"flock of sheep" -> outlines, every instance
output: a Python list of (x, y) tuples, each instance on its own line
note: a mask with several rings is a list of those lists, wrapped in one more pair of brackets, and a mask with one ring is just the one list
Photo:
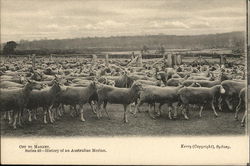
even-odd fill
[[(1, 79), (0, 86), (1, 90), (0, 97), (0, 110), (4, 117), (15, 130), (18, 124), (21, 126), (25, 119), (24, 112), (28, 112), (28, 121), (37, 120), (37, 111), (39, 107), (43, 109), (43, 122), (48, 124), (47, 117), (48, 116), (50, 124), (65, 114), (64, 105), (70, 105), (71, 116), (78, 115), (81, 121), (85, 121), (84, 112), (84, 105), (88, 103), (91, 107), (94, 114), (100, 119), (103, 111), (110, 117), (106, 107), (108, 103), (123, 105), (124, 113), (124, 122), (128, 122), (128, 112), (136, 115), (137, 111), (144, 111), (139, 107), (144, 104), (148, 104), (148, 110), (150, 117), (155, 118), (161, 115), (161, 109), (164, 104), (168, 104), (168, 115), (171, 120), (177, 118), (179, 113), (183, 115), (185, 119), (189, 119), (188, 112), (191, 107), (199, 107), (199, 115), (201, 118), (203, 109), (206, 106), (212, 109), (215, 116), (219, 116), (216, 110), (223, 110), (228, 109), (235, 112), (235, 119), (238, 119), (238, 112), (245, 104), (246, 83), (245, 78), (245, 67), (241, 65), (230, 67), (221, 66), (216, 64), (211, 65), (183, 64), (172, 68), (166, 67), (162, 64), (152, 66), (150, 61), (143, 63), (143, 66), (139, 67), (128, 66), (126, 61), (119, 59), (110, 60), (107, 64), (103, 59), (99, 59), (94, 62), (88, 59), (62, 58), (54, 58), (54, 60), (45, 58), (37, 58), (33, 63), (26, 58), (20, 57), (13, 58), (3, 58), (0, 70)], [(247, 112), (245, 112), (240, 125), (244, 126)], [(132, 105), (135, 105), (134, 110), (130, 109)]]

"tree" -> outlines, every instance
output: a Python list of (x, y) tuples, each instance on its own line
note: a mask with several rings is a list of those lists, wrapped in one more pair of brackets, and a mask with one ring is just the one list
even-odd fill
[(165, 52), (165, 49), (163, 45), (162, 45), (158, 47), (156, 51), (156, 54), (161, 54), (162, 56)]
[(14, 54), (15, 53), (15, 49), (17, 45), (18, 44), (14, 41), (8, 41), (5, 45), (3, 49), (3, 54), (6, 55)]
[(143, 53), (149, 53), (149, 48), (145, 45), (143, 45), (143, 47), (141, 51)]

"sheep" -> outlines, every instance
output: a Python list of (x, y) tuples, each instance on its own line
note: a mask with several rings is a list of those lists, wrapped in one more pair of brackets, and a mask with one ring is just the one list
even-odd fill
[[(93, 93), (96, 93), (96, 82), (92, 81), (87, 87), (67, 87), (63, 90), (61, 91), (59, 95), (58, 100), (57, 102), (63, 105), (68, 105), (73, 106), (76, 111), (76, 105), (79, 105), (80, 107), (80, 117), (81, 121), (85, 121), (83, 114), (83, 105), (88, 102), (89, 102), (91, 96), (95, 94)], [(93, 111), (93, 108), (92, 109)]]
[(183, 78), (172, 78), (167, 81), (166, 85), (169, 86), (178, 86), (178, 85), (186, 80), (188, 76), (187, 75)]
[[(141, 92), (139, 101), (137, 105), (136, 106), (136, 111), (138, 111), (140, 106), (144, 103), (146, 103), (150, 104), (150, 106), (154, 105), (156, 103), (160, 103), (158, 113), (160, 113), (162, 105), (167, 104), (168, 104), (170, 109), (169, 110), (169, 119), (172, 119), (171, 113), (171, 109), (173, 109), (173, 105), (171, 104), (178, 102), (179, 100), (177, 93), (179, 89), (183, 87), (181, 84), (180, 86), (176, 87), (164, 87), (148, 86), (144, 87), (142, 92)], [(151, 116), (150, 111), (151, 110), (149, 106), (149, 114), (152, 118), (156, 118), (153, 116)], [(136, 112), (135, 113), (136, 115)]]
[(142, 90), (142, 86), (141, 83), (135, 81), (131, 87), (132, 88), (119, 88), (106, 85), (102, 85), (98, 87), (97, 91), (98, 97), (98, 102), (97, 106), (98, 110), (98, 117), (100, 117), (100, 107), (103, 103), (103, 108), (108, 116), (110, 118), (108, 113), (106, 109), (107, 103), (122, 104), (124, 108), (124, 122), (126, 123), (128, 122), (127, 115), (127, 106), (131, 104), (132, 103), (136, 102), (139, 96), (139, 92)]
[(189, 104), (197, 104), (201, 106), (199, 116), (201, 117), (202, 112), (203, 108), (206, 103), (210, 103), (214, 112), (215, 116), (219, 116), (218, 115), (214, 107), (214, 101), (215, 97), (221, 94), (223, 94), (225, 93), (225, 89), (220, 85), (216, 85), (210, 88), (204, 87), (187, 87), (181, 88), (178, 92), (180, 102), (185, 108), (184, 115), (185, 119), (189, 119), (186, 114), (188, 107)]
[(190, 74), (192, 73), (188, 72), (177, 72), (177, 73), (180, 77), (184, 78), (185, 76), (190, 77)]
[(131, 87), (134, 81), (134, 80), (130, 78), (127, 74), (125, 74), (115, 80), (115, 87), (126, 88), (127, 88)]
[[(235, 115), (235, 119), (238, 120), (238, 113), (241, 108), (245, 106), (246, 102), (246, 97), (245, 99), (246, 95), (246, 88), (245, 88), (241, 89), (241, 90), (239, 94), (239, 102), (236, 108)], [(241, 121), (244, 123), (244, 120)]]
[(193, 76), (200, 76), (205, 77), (209, 77), (211, 74), (208, 68), (205, 72), (193, 73), (190, 74), (191, 78)]
[(2, 75), (0, 78), (1, 81), (9, 81), (21, 84), (23, 84), (25, 81), (24, 77), (20, 76), (12, 76)]
[(185, 86), (190, 86), (191, 84), (197, 82), (195, 83), (199, 83), (202, 87), (212, 87), (216, 85), (220, 85), (221, 83), (221, 81), (219, 80), (212, 81), (204, 80), (186, 80), (181, 83)]
[(161, 86), (161, 82), (157, 80), (153, 81), (149, 80), (137, 80), (137, 82), (141, 82), (139, 83), (146, 85)]
[(224, 80), (226, 81), (222, 81), (221, 84), (225, 90), (226, 91), (224, 95), (222, 97), (223, 101), (225, 101), (229, 109), (229, 110), (233, 110), (236, 105), (235, 103), (238, 103), (238, 97), (241, 90), (242, 89), (246, 86), (246, 85), (245, 81), (238, 81), (228, 80)]
[[(154, 86), (146, 86), (142, 89), (144, 89), (140, 94), (140, 98), (138, 103), (136, 106), (136, 111), (139, 111), (139, 107), (144, 103), (148, 103), (149, 105), (149, 115), (154, 119), (155, 117), (150, 114), (152, 105), (153, 106), (155, 106), (155, 103), (160, 103), (159, 107), (158, 116), (160, 116), (161, 110), (162, 105), (167, 104), (168, 104), (169, 108), (169, 118), (172, 119), (171, 112), (172, 108), (173, 110), (173, 105), (174, 103), (178, 103), (179, 99), (177, 93), (178, 90), (183, 87), (180, 83), (178, 86), (179, 87), (173, 87), (167, 86), (169, 87), (163, 87), (159, 88)], [(201, 86), (197, 83), (193, 83), (193, 84), (189, 86), (193, 87), (199, 87)], [(174, 117), (174, 119), (177, 115), (176, 109), (175, 108)], [(133, 113), (136, 114), (136, 113), (137, 112)]]
[(211, 81), (215, 79), (214, 78), (213, 76), (209, 77), (199, 76), (191, 76), (186, 80), (207, 80)]
[(247, 113), (247, 109), (246, 109), (242, 118), (241, 122), (241, 126), (244, 127), (246, 122)]
[(1, 81), (0, 84), (0, 88), (8, 88), (13, 87), (18, 88), (22, 88), (24, 85), (17, 83), (9, 81)]
[(40, 107), (42, 107), (44, 112), (44, 116), (43, 120), (46, 125), (47, 123), (47, 113), (49, 113), (49, 118), (51, 123), (53, 123), (55, 121), (52, 116), (51, 110), (61, 90), (61, 88), (58, 82), (56, 81), (54, 81), (54, 83), (52, 87), (48, 87), (41, 90), (32, 90), (30, 94), (30, 99), (28, 103), (26, 108), (29, 110), (29, 121), (31, 121), (31, 110), (35, 110)]
[(0, 102), (0, 111), (3, 112), (14, 110), (14, 115), (13, 128), (16, 129), (16, 126), (17, 118), (19, 115), (19, 125), (21, 125), (21, 115), (28, 102), (30, 98), (30, 94), (34, 86), (35, 88), (36, 84), (37, 83), (31, 82), (28, 80), (27, 84), (22, 88), (10, 89), (1, 89)]

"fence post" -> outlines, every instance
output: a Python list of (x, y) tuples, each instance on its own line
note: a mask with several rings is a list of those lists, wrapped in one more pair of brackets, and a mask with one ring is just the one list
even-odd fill
[(36, 66), (36, 54), (32, 54), (32, 69), (35, 70)]
[(177, 53), (174, 53), (172, 59), (173, 57), (173, 66), (176, 65), (177, 65)]
[(201, 65), (201, 54), (199, 57), (199, 65)]
[(94, 53), (92, 56), (92, 65), (93, 67), (96, 63), (97, 57)]
[(53, 59), (52, 54), (50, 54), (50, 61), (54, 60)]
[(142, 65), (142, 54), (139, 54), (138, 56), (137, 63), (137, 67), (142, 67), (143, 63)]
[(176, 59), (177, 65), (181, 65), (182, 61), (182, 58), (180, 54), (178, 55), (177, 55)]
[(106, 54), (105, 57), (105, 64), (108, 68), (109, 64), (109, 54)]
[(168, 67), (172, 67), (172, 62), (173, 64), (172, 59), (172, 54), (170, 52), (168, 55)]

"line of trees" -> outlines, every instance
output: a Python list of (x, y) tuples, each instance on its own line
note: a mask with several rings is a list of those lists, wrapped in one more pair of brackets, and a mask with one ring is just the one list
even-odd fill
[(244, 51), (244, 32), (230, 32), (232, 33), (213, 34), (207, 35), (187, 36), (165, 35), (132, 36), (105, 37), (81, 38), (71, 39), (41, 40), (29, 41), (21, 40), (18, 44), (14, 41), (10, 41), (5, 44), (2, 51), (3, 54), (30, 54), (34, 53), (42, 55), (53, 54), (65, 54), (96, 53), (106, 51), (131, 51), (140, 50), (144, 53), (146, 53), (150, 50), (157, 50), (156, 52), (160, 54), (164, 53), (166, 49), (172, 48), (181, 49), (198, 49), (221, 48), (228, 48), (232, 49), (236, 53), (240, 53)]

